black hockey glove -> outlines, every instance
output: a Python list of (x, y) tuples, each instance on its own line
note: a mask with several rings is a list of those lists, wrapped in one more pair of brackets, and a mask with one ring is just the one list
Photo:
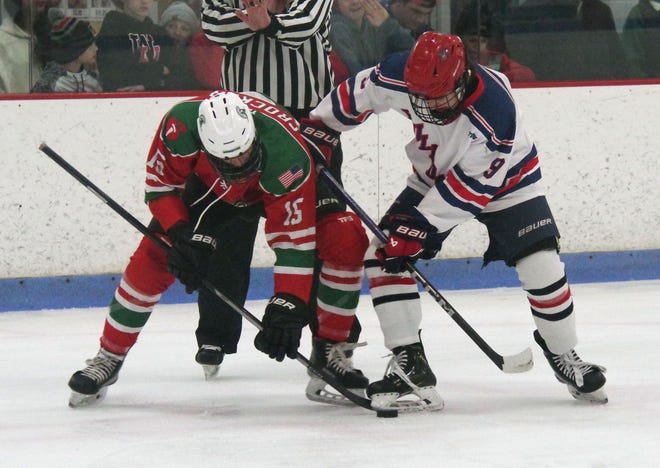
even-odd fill
[(302, 328), (306, 326), (309, 321), (307, 305), (297, 297), (290, 294), (276, 294), (270, 300), (265, 310), (262, 322), (263, 328), (255, 337), (254, 344), (256, 348), (279, 362), (283, 361), (285, 356), (295, 359), (300, 342)]
[(318, 163), (317, 155), (321, 156), (325, 165), (329, 167), (331, 164), (331, 157), (333, 152), (338, 145), (340, 133), (326, 126), (319, 120), (315, 120), (307, 118), (301, 119), (300, 132), (312, 153), (313, 159)]
[(386, 273), (396, 274), (405, 271), (408, 263), (413, 263), (420, 258), (433, 258), (441, 248), (442, 240), (445, 236), (435, 234), (437, 229), (428, 223), (423, 222), (413, 216), (401, 214), (387, 215), (380, 223), (389, 233), (386, 245), (376, 250), (376, 256)]
[(184, 285), (188, 294), (198, 289), (205, 278), (208, 265), (209, 259), (216, 247), (216, 239), (202, 234), (194, 233), (192, 225), (186, 222), (180, 222), (169, 229), (168, 234), (172, 242), (172, 248), (169, 250), (167, 258), (167, 270), (171, 273)]

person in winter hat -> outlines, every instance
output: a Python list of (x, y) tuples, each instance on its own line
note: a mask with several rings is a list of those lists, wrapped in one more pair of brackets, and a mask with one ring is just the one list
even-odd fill
[(163, 12), (160, 18), (159, 24), (164, 27), (169, 37), (173, 40), (175, 45), (172, 49), (173, 58), (171, 68), (172, 73), (168, 76), (167, 81), (170, 89), (202, 89), (202, 85), (197, 81), (191, 60), (190, 43), (191, 39), (200, 29), (199, 15), (194, 12), (190, 6), (182, 1), (177, 0), (168, 6)]
[(64, 17), (53, 24), (49, 35), (50, 43), (48, 54), (51, 60), (47, 64), (41, 77), (33, 87), (32, 92), (40, 93), (63, 92), (101, 92), (102, 88), (95, 70), (97, 49), (95, 42), (95, 33), (89, 22), (73, 17)]
[(63, 64), (69, 63), (76, 59), (95, 43), (95, 33), (89, 22), (73, 17), (64, 17), (56, 22), (51, 29), (50, 33), (51, 45), (49, 52), (49, 57), (58, 63)]
[(200, 28), (199, 15), (195, 13), (189, 5), (182, 1), (176, 0), (163, 11), (159, 22), (161, 26), (165, 27), (169, 34), (177, 43), (177, 45), (186, 45), (190, 39)]

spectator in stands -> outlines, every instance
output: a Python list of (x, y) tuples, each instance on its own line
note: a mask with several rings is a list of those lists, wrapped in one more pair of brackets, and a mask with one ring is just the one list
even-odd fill
[(622, 38), (624, 49), (633, 67), (633, 77), (660, 77), (660, 0), (640, 0), (630, 11), (623, 26)]
[(344, 64), (336, 50), (333, 49), (329, 55), (329, 59), (332, 71), (334, 76), (333, 81), (334, 84), (337, 85), (347, 79), (351, 76), (347, 66)]
[(615, 25), (612, 12), (609, 6), (601, 0), (526, 0), (519, 5), (526, 8), (542, 7), (543, 11), (546, 15), (548, 19), (554, 19), (565, 18), (570, 16), (579, 18), (581, 25), (584, 30), (611, 30), (615, 29)]
[(190, 58), (195, 78), (203, 89), (217, 89), (221, 87), (221, 81), (225, 49), (220, 45), (209, 40), (201, 29), (191, 38), (188, 46)]
[(335, 0), (333, 12), (331, 16), (330, 40), (333, 48), (347, 68), (350, 75), (355, 75), (358, 71), (374, 66), (384, 58), (391, 53), (411, 49), (415, 42), (408, 30), (404, 29), (387, 11), (377, 0)]
[(104, 18), (97, 39), (98, 52), (97, 61), (104, 91), (136, 92), (135, 91), (167, 90), (166, 77), (171, 73), (170, 66), (173, 42), (162, 27), (153, 23), (149, 16), (154, 0), (112, 0), (118, 11), (109, 11)]
[(620, 37), (616, 30), (616, 26), (611, 8), (603, 0), (580, 0), (578, 4), (578, 14), (583, 30), (587, 32), (586, 39), (583, 43), (587, 58), (587, 63), (593, 75), (592, 79), (619, 79), (630, 78), (631, 68), (623, 48)]
[(629, 65), (616, 30), (612, 12), (609, 6), (601, 0), (528, 0), (520, 6), (512, 8), (507, 12), (507, 36), (506, 41), (511, 57), (531, 67), (539, 80), (587, 80), (620, 79), (629, 77)]
[(581, 0), (577, 2), (578, 10), (578, 15), (581, 21), (584, 30), (615, 30), (616, 28), (612, 12), (609, 6), (601, 0)]
[(415, 40), (424, 32), (433, 30), (430, 24), (430, 16), (432, 12), (437, 5), (437, 0), (384, 0), (386, 8), (392, 17), (398, 21), (400, 25), (409, 30)]
[[(209, 40), (200, 28), (191, 38), (189, 44), (189, 53), (195, 77), (203, 89), (210, 89), (215, 90), (221, 88), (221, 81), (224, 57), (225, 53), (225, 48), (218, 44)], [(186, 0), (199, 18), (202, 6), (202, 0)]]
[[(512, 82), (536, 81), (536, 77), (532, 69), (513, 60), (505, 53), (494, 49), (490, 45), (493, 38), (492, 27), (493, 17), (486, 3), (482, 3), (478, 11), (478, 2), (472, 2), (459, 13), (455, 27), (456, 35), (460, 36), (463, 42), (468, 56), (472, 61), (501, 72)], [(503, 38), (499, 38), (498, 45), (504, 46)]]
[(46, 3), (42, 0), (0, 0), (0, 8), (2, 19), (0, 26), (0, 93), (28, 93), (32, 85), (39, 79), (45, 60), (42, 54), (43, 47), (47, 41), (50, 24), (46, 11)]
[(167, 76), (168, 88), (185, 90), (188, 89), (201, 89), (201, 86), (196, 79), (191, 60), (189, 45), (192, 36), (200, 30), (199, 17), (186, 2), (177, 0), (170, 4), (163, 12), (160, 18), (160, 25), (164, 27), (168, 35), (174, 40), (174, 47), (172, 48), (171, 73)]
[(101, 92), (102, 90), (96, 71), (96, 61), (97, 47), (95, 43), (95, 34), (89, 22), (72, 17), (66, 17), (55, 23), (51, 29), (48, 55), (52, 60), (48, 62), (40, 78), (32, 88), (32, 92), (43, 93), (66, 92), (70, 93), (87, 92)]

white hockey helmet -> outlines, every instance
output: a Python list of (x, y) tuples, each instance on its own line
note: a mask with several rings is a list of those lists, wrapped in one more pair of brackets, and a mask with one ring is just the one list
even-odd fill
[[(236, 93), (222, 91), (215, 91), (200, 103), (198, 114), (197, 125), (200, 138), (210, 163), (229, 181), (235, 181), (249, 177), (260, 169), (262, 157), (252, 114), (250, 110)], [(251, 149), (250, 158), (241, 166), (235, 166), (225, 161), (237, 157)]]

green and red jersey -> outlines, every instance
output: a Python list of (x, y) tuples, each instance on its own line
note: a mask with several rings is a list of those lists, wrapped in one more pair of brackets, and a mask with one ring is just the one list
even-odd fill
[(180, 196), (189, 177), (195, 173), (218, 199), (238, 207), (245, 207), (262, 203), (265, 211), (265, 231), (267, 242), (275, 253), (275, 293), (290, 293), (308, 302), (315, 259), (315, 203), (316, 197), (313, 164), (304, 142), (298, 131), (298, 122), (288, 113), (260, 93), (237, 93), (251, 110), (263, 155), (263, 167), (257, 175), (244, 182), (228, 182), (211, 165), (201, 143), (197, 127), (198, 110), (200, 103), (209, 95), (204, 95), (176, 104), (163, 118), (148, 155), (145, 199), (153, 215), (166, 231), (179, 221), (189, 221), (188, 209)]

